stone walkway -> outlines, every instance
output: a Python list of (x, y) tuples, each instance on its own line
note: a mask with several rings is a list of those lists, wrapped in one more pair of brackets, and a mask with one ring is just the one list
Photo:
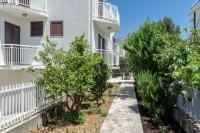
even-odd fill
[(134, 87), (132, 83), (122, 83), (121, 85), (118, 93), (112, 104), (107, 117), (106, 118), (101, 128), (100, 133), (143, 133), (142, 122), (141, 124), (141, 119), (138, 106), (136, 97)]

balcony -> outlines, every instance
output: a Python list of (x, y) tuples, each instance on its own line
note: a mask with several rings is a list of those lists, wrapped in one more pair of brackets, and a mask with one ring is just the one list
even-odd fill
[(18, 18), (34, 18), (47, 17), (47, 0), (0, 0), (0, 10), (12, 15), (13, 15)]
[(119, 55), (111, 50), (96, 49), (96, 53), (100, 54), (103, 58), (104, 59), (104, 63), (105, 63), (111, 67), (113, 68), (111, 69), (114, 69), (118, 67), (119, 63), (118, 59)]
[(17, 67), (32, 66), (42, 66), (41, 64), (35, 61), (34, 62), (34, 57), (35, 57), (38, 51), (39, 47), (37, 46), (22, 45), (10, 44), (3, 44), (1, 45), (0, 46), (0, 66), (3, 67), (13, 67), (19, 66)]
[(108, 32), (115, 32), (119, 31), (120, 23), (120, 17), (118, 7), (109, 3), (101, 2), (95, 2), (93, 8), (93, 18), (97, 25), (102, 29), (106, 30)]

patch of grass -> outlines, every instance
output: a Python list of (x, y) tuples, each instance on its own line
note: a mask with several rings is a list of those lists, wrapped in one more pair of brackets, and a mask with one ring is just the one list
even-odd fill
[(162, 126), (159, 126), (159, 132), (162, 133), (167, 133), (167, 131), (166, 127)]
[[(91, 96), (87, 95), (87, 97), (84, 101), (81, 107), (81, 111), (77, 114), (76, 115), (72, 114), (66, 113), (67, 109), (65, 107), (65, 111), (62, 113), (58, 112), (58, 119), (56, 119), (55, 127), (54, 128), (44, 127), (40, 128), (42, 129), (37, 129), (32, 133), (45, 132), (52, 132), (52, 133), (56, 132), (60, 132), (73, 133), (77, 132), (77, 133), (81, 132), (86, 133), (99, 133), (99, 131), (102, 125), (105, 118), (108, 114), (108, 111), (112, 102), (117, 91), (119, 86), (118, 84), (115, 84), (104, 93), (101, 103), (98, 107), (96, 104), (96, 103)], [(55, 114), (55, 112), (52, 113)]]
[(71, 124), (80, 125), (78, 124), (83, 124), (85, 120), (84, 115), (81, 113), (67, 113), (62, 115), (60, 120), (59, 121), (59, 125), (64, 126)]
[(108, 114), (108, 112), (101, 112), (100, 116), (101, 114), (101, 117), (106, 117)]
[(94, 114), (101, 114), (102, 113), (101, 108), (97, 107), (98, 108), (93, 108), (87, 111), (87, 113), (91, 115)]

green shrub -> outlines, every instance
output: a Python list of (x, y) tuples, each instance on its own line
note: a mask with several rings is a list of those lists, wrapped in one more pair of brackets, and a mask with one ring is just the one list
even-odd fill
[(167, 131), (166, 127), (162, 126), (159, 126), (159, 132), (162, 133), (167, 133)]
[(111, 71), (108, 65), (104, 63), (103, 58), (100, 62), (95, 64), (94, 67), (94, 78), (93, 76), (94, 82), (95, 82), (93, 87), (91, 88), (90, 89), (90, 93), (92, 93), (97, 103), (97, 105), (99, 104), (99, 100), (102, 98), (103, 94), (109, 87), (110, 86), (106, 84), (108, 83), (106, 83), (109, 78), (111, 74)]
[[(193, 59), (188, 57), (188, 45), (185, 45), (185, 41), (180, 37), (180, 31), (178, 26), (169, 18), (165, 18), (159, 21), (152, 21), (148, 20), (135, 32), (128, 35), (126, 39), (122, 43), (126, 52), (127, 50), (126, 56), (130, 63), (129, 63), (131, 67), (138, 76), (136, 85), (138, 88), (138, 92), (142, 99), (145, 106), (153, 116), (155, 123), (159, 123), (166, 115), (167, 117), (177, 100), (177, 99), (183, 88), (179, 81), (184, 81), (189, 84), (196, 85), (196, 86), (200, 85), (199, 70), (200, 70), (197, 66), (198, 62), (200, 62), (198, 56), (192, 55)], [(193, 62), (192, 65), (187, 65), (187, 62)], [(195, 64), (195, 70), (193, 67)], [(191, 80), (188, 80), (190, 76)]]
[(145, 72), (140, 72), (138, 76), (137, 77), (137, 86), (138, 92), (142, 99), (144, 106), (148, 109), (152, 116), (153, 117), (153, 121), (158, 124), (162, 122), (162, 120), (166, 117), (164, 117), (173, 106), (176, 102), (176, 93), (173, 93), (173, 90), (170, 88), (164, 87), (163, 84), (161, 77), (151, 73), (150, 71), (143, 71)]
[(75, 125), (79, 124), (83, 124), (85, 120), (84, 115), (83, 114), (78, 112), (79, 113), (76, 112), (74, 113), (67, 113), (61, 116), (60, 122), (59, 122), (61, 126), (64, 126), (70, 124), (77, 124)]
[[(71, 44), (69, 51), (66, 51), (62, 48), (57, 48), (57, 44), (53, 41), (48, 38), (43, 45), (43, 50), (39, 52), (36, 58), (37, 61), (42, 62), (45, 67), (43, 69), (33, 68), (29, 68), (28, 71), (32, 72), (36, 79), (36, 83), (42, 86), (45, 90), (47, 98), (55, 99), (59, 95), (66, 94), (67, 98), (64, 105), (66, 105), (69, 111), (73, 113), (74, 112), (79, 112), (81, 108), (81, 105), (89, 90), (94, 86), (95, 82), (94, 75), (96, 71), (94, 67), (102, 61), (101, 57), (89, 51), (89, 46), (88, 42), (84, 38), (84, 36), (80, 36), (75, 38), (75, 39)], [(69, 98), (72, 103), (68, 102)]]

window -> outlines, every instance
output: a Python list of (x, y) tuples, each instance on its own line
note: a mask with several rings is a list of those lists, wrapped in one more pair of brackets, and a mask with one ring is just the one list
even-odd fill
[(63, 36), (63, 21), (53, 21), (51, 22), (50, 31), (50, 35), (53, 36)]
[(106, 49), (105, 40), (101, 35), (98, 35), (98, 49), (104, 49), (105, 50)]
[(43, 36), (43, 21), (34, 21), (36, 22), (31, 22), (31, 36), (34, 36), (32, 37), (37, 36)]

